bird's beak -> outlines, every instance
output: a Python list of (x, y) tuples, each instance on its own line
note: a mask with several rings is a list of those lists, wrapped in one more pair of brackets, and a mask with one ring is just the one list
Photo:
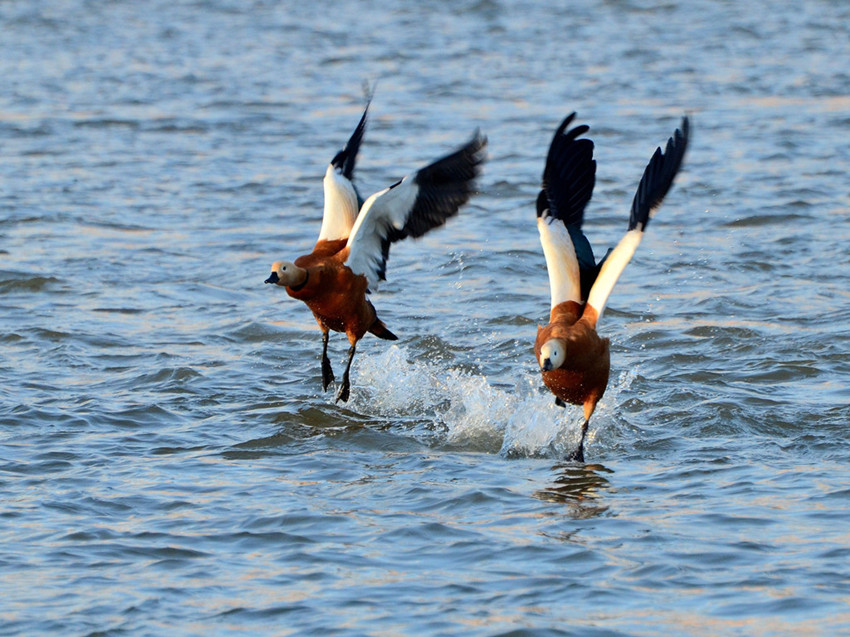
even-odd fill
[(546, 358), (543, 362), (542, 369), (544, 371), (551, 371), (553, 368), (553, 366), (550, 359)]
[(279, 278), (276, 272), (272, 272), (271, 274), (265, 281), (266, 284), (274, 284), (278, 282)]

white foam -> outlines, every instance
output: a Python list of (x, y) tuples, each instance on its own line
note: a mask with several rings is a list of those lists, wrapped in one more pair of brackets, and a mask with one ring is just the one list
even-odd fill
[(523, 368), (521, 377), (512, 390), (492, 386), (485, 376), (471, 373), (433, 362), (410, 361), (403, 346), (392, 345), (381, 353), (360, 359), (353, 373), (352, 407), (378, 415), (429, 420), (445, 444), (470, 450), (495, 453), (510, 457), (559, 457), (577, 445), (581, 411), (556, 407), (549, 391), (541, 391), (542, 384), (535, 368)]

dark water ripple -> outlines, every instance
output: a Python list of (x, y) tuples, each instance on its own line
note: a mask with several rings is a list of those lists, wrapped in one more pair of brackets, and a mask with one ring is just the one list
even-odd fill
[[(449, 12), (436, 3), (336, 3), (332, 9), (263, 2), (116, 3), (65, 1), (0, 3), (0, 545), (0, 635), (298, 634), (587, 635), (845, 634), (850, 628), (847, 537), (850, 400), (850, 253), (847, 249), (850, 11), (844, 2), (752, 3), (621, 0), (565, 7), (518, 1), (464, 0)], [(308, 312), (262, 284), (271, 259), (297, 256), (316, 240), (323, 168), (361, 113), (363, 82), (378, 82), (357, 176), (364, 193), (383, 187), (482, 128), (491, 143), (479, 197), (446, 229), (393, 250), (387, 280), (373, 300), (400, 340), (396, 345), (366, 338), (357, 350), (351, 403), (341, 407), (320, 390), (318, 330)], [(694, 121), (693, 144), (684, 171), (611, 298), (602, 329), (612, 342), (612, 379), (591, 425), (586, 467), (559, 460), (578, 440), (579, 413), (558, 410), (541, 390), (531, 347), (548, 305), (548, 283), (533, 221), (533, 203), (550, 130), (571, 109), (591, 125), (600, 169), (585, 228), (598, 254), (618, 240), (643, 163), (686, 111)], [(341, 371), (347, 345), (339, 335), (331, 340), (333, 366)]]

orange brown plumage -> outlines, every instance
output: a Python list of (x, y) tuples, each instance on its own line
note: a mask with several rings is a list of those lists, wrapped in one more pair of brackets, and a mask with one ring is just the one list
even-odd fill
[(658, 148), (646, 168), (633, 201), (627, 233), (620, 242), (597, 263), (590, 245), (582, 230), (584, 210), (591, 197), (595, 181), (596, 162), (593, 158), (593, 141), (580, 137), (590, 129), (584, 124), (568, 130), (575, 116), (573, 112), (559, 126), (550, 145), (537, 204), (538, 228), (550, 278), (551, 306), (549, 324), (539, 327), (535, 343), (535, 355), (541, 369), (542, 380), (562, 407), (567, 403), (583, 406), (584, 416), (578, 448), (568, 458), (584, 462), (584, 443), (590, 418), (607, 387), (610, 370), (610, 341), (598, 335), (596, 328), (613, 287), (641, 240), (646, 226), (667, 193), (682, 163), (689, 137), (689, 121), (684, 117), (681, 126), (668, 141), (664, 153)]

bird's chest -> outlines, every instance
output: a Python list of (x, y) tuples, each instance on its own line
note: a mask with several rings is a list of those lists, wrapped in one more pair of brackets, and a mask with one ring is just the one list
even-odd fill
[(355, 313), (351, 303), (335, 296), (323, 295), (322, 297), (316, 298), (306, 302), (307, 306), (311, 309), (315, 316), (329, 329), (340, 332), (346, 331), (346, 324), (352, 320)]
[(544, 383), (555, 396), (568, 403), (580, 405), (584, 403), (590, 392), (590, 379), (584, 371), (570, 370), (561, 368), (542, 372), (542, 378)]
[(287, 290), (289, 295), (304, 302), (327, 328), (336, 331), (346, 331), (346, 326), (359, 319), (367, 302), (365, 295), (365, 278), (355, 276), (348, 268), (311, 270), (310, 278), (307, 285), (302, 289), (297, 291)]

